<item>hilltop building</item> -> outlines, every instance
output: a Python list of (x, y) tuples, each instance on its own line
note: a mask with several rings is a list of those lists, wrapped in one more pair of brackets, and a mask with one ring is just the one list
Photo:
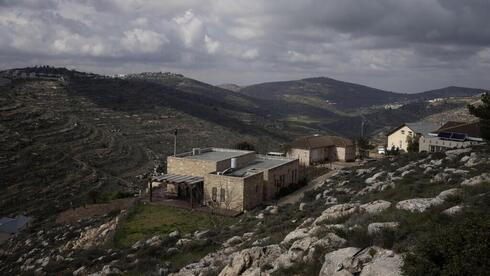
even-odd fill
[(315, 164), (328, 162), (341, 161), (354, 161), (356, 152), (354, 143), (350, 140), (345, 138), (334, 136), (316, 136), (303, 137), (296, 140), (291, 144), (286, 156), (290, 158), (295, 158), (299, 159), (299, 163), (301, 166), (308, 167)]
[(249, 210), (261, 204), (272, 200), (277, 197), (281, 189), (298, 183), (298, 160), (283, 157), (259, 155), (252, 151), (217, 148), (206, 148), (204, 149), (193, 149), (192, 151), (167, 157), (167, 174), (154, 177), (151, 185), (162, 188), (167, 196), (186, 200), (192, 204), (205, 205), (213, 208), (237, 211)]
[(436, 124), (429, 123), (425, 122), (418, 122), (414, 123), (405, 123), (390, 131), (387, 135), (387, 149), (397, 148), (400, 150), (407, 151), (408, 147), (408, 138), (418, 139), (424, 137), (428, 137), (430, 132), (438, 127)]
[(480, 124), (477, 122), (470, 123), (449, 121), (440, 127), (432, 131), (426, 136), (422, 137), (419, 141), (419, 151), (436, 152), (444, 151), (449, 149), (464, 148), (473, 145), (484, 143), (480, 130)]

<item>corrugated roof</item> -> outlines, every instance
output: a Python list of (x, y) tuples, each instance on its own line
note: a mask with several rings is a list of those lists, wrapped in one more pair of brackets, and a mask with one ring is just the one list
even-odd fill
[(312, 149), (325, 147), (336, 146), (343, 147), (352, 146), (353, 142), (348, 139), (336, 136), (311, 136), (307, 137), (303, 137), (296, 140), (291, 144), (291, 148), (308, 149)]
[(162, 175), (153, 177), (152, 180), (157, 181), (165, 181), (174, 183), (179, 184), (186, 184), (191, 185), (203, 182), (204, 178), (202, 177), (184, 175), (170, 174), (164, 174)]
[(435, 133), (445, 132), (460, 133), (466, 134), (470, 137), (478, 138), (482, 138), (481, 135), (480, 124), (477, 122), (468, 123), (464, 122), (459, 122), (449, 121), (434, 132)]

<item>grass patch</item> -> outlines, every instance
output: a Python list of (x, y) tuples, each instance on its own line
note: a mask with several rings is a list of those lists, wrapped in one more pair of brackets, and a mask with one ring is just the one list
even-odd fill
[(210, 246), (206, 246), (199, 248), (194, 248), (191, 250), (187, 250), (172, 257), (167, 261), (171, 261), (171, 265), (170, 270), (173, 271), (177, 271), (188, 264), (192, 263), (197, 262), (202, 258), (208, 254), (217, 250), (219, 246), (215, 245), (208, 245)]
[(126, 220), (122, 222), (115, 235), (115, 244), (119, 247), (129, 247), (140, 239), (154, 235), (165, 235), (178, 229), (182, 234), (191, 233), (197, 230), (216, 228), (219, 225), (227, 225), (232, 223), (235, 219), (195, 211), (176, 208), (154, 204), (140, 204), (131, 210)]

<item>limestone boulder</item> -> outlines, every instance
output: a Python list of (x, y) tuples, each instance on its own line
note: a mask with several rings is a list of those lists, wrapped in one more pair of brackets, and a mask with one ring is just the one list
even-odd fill
[(392, 230), (396, 229), (399, 225), (399, 223), (397, 222), (384, 222), (380, 223), (370, 223), (368, 226), (367, 230), (369, 235), (373, 235), (385, 230)]
[(359, 204), (350, 203), (347, 203), (343, 204), (339, 204), (332, 206), (328, 208), (324, 211), (322, 213), (314, 222), (315, 225), (331, 221), (338, 219), (347, 217), (359, 211)]
[(401, 201), (396, 204), (396, 208), (398, 209), (405, 210), (412, 212), (423, 212), (432, 207), (435, 206), (442, 204), (443, 202), (442, 200), (435, 198), (416, 198), (414, 199), (410, 199)]
[(490, 183), (490, 173), (484, 173), (482, 174), (465, 180), (460, 184), (463, 186), (474, 186), (479, 185), (485, 183)]
[(278, 245), (271, 245), (264, 247), (255, 247), (249, 248), (233, 254), (231, 262), (227, 264), (219, 274), (221, 276), (249, 275), (261, 275), (263, 270), (266, 265), (270, 265), (272, 263), (283, 253), (283, 249)]
[(378, 200), (371, 202), (359, 206), (361, 210), (373, 215), (378, 214), (391, 207), (391, 202), (383, 200)]

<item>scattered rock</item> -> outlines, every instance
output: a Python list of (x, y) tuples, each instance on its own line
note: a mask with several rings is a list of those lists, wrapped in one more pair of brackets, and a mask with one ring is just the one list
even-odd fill
[(85, 275), (87, 274), (87, 270), (85, 266), (83, 266), (79, 267), (77, 270), (76, 269), (73, 273), (74, 276), (78, 276), (81, 275), (79, 276)]
[(391, 207), (391, 202), (383, 200), (378, 200), (364, 204), (360, 206), (360, 209), (370, 214), (375, 215), (373, 214), (378, 214)]
[(238, 236), (234, 236), (232, 237), (226, 241), (223, 245), (225, 247), (231, 246), (241, 243), (243, 241), (242, 238), (243, 237)]
[(386, 174), (386, 172), (382, 171), (383, 172), (379, 172), (375, 174), (371, 177), (366, 179), (365, 182), (367, 184), (371, 184)]
[(398, 227), (400, 223), (396, 222), (384, 222), (382, 223), (370, 223), (368, 226), (367, 230), (369, 235), (372, 235), (380, 232), (384, 230), (392, 230)]
[(324, 211), (322, 213), (314, 222), (315, 225), (325, 222), (338, 219), (349, 216), (355, 213), (359, 210), (359, 204), (346, 203), (344, 204), (338, 204), (330, 207)]
[(459, 205), (457, 205), (442, 211), (442, 214), (444, 214), (449, 216), (453, 216), (458, 214), (462, 212), (463, 210), (463, 206)]
[(490, 173), (484, 173), (482, 174), (469, 179), (464, 180), (461, 184), (463, 186), (474, 186), (479, 185), (486, 182), (490, 182)]
[(266, 265), (270, 264), (276, 259), (283, 253), (283, 249), (278, 245), (272, 245), (264, 247), (254, 247), (243, 250), (234, 254), (230, 263), (226, 265), (223, 269), (219, 274), (219, 276), (252, 275), (262, 275), (261, 268)]
[(300, 203), (299, 208), (300, 211), (304, 211), (306, 204), (307, 203), (302, 203), (304, 202)]
[(414, 199), (410, 199), (401, 201), (397, 203), (396, 207), (397, 209), (406, 210), (412, 212), (423, 212), (427, 210), (428, 208), (442, 204), (443, 202), (442, 200), (434, 198), (416, 198)]

